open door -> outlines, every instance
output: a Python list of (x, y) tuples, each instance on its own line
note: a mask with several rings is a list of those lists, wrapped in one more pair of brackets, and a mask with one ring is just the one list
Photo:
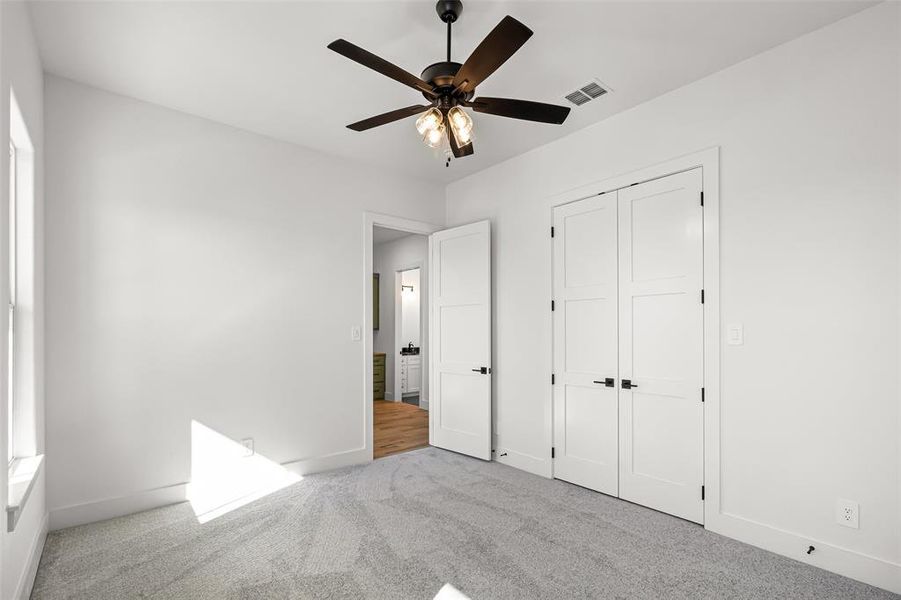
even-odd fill
[(486, 460), (491, 460), (491, 314), (490, 221), (482, 221), (432, 234), (429, 241), (430, 279), (430, 339), (429, 343), (431, 393), (430, 402), (430, 443), (435, 446)]

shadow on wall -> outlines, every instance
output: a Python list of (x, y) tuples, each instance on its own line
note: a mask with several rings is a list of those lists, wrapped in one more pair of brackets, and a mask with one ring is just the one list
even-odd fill
[(239, 443), (192, 419), (191, 426), (191, 482), (188, 486), (187, 497), (199, 522), (205, 523), (301, 480), (301, 476), (288, 470), (281, 465), (249, 450)]

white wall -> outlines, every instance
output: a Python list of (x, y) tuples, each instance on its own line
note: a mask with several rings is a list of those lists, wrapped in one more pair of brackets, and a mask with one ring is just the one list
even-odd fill
[(366, 210), (441, 224), (445, 201), (440, 186), (405, 179), (177, 112), (50, 76), (46, 77), (47, 211), (47, 469), (51, 525), (59, 526), (177, 499), (190, 477), (190, 435), (192, 418), (233, 439), (254, 438), (257, 453), (280, 463), (328, 457), (327, 465), (364, 461), (363, 343), (351, 340), (351, 327), (362, 326), (364, 310), (363, 215)]
[(402, 324), (401, 328), (402, 334), (397, 346), (405, 346), (411, 343), (416, 347), (421, 347), (420, 333), (422, 318), (420, 299), (421, 290), (420, 281), (420, 269), (413, 269), (402, 272), (402, 285), (413, 287), (402, 292)]
[[(34, 148), (34, 215), (33, 250), (20, 256), (34, 259), (34, 288), (20, 289), (18, 308), (23, 317), (17, 330), (17, 340), (33, 344), (29, 352), (34, 357), (33, 366), (29, 365), (28, 381), (19, 380), (34, 398), (35, 447), (39, 454), (44, 450), (43, 353), (43, 147), (43, 80), (42, 69), (27, 10), (23, 2), (0, 1), (0, 124), (0, 148), (4, 149), (0, 180), (0, 228), (4, 232), (0, 246), (0, 304), (6, 306), (8, 302), (8, 248), (6, 236), (8, 215), (9, 163), (6, 158), (9, 136), (10, 110), (10, 89), (13, 89)], [(29, 594), (46, 532), (47, 520), (45, 475), (41, 471), (13, 532), (7, 533), (5, 509), (0, 527), (2, 550), (0, 558), (0, 597), (7, 599), (25, 597)], [(0, 317), (0, 351), (3, 376), (0, 385), (2, 424), (0, 431), (0, 448), (7, 449), (7, 389), (7, 314), (5, 309)], [(7, 498), (7, 481), (4, 475), (0, 480), (0, 498)], [(28, 232), (20, 232), (21, 236), (29, 236)]]
[[(785, 554), (901, 591), (899, 499), (899, 171), (899, 4), (886, 2), (557, 141), (448, 186), (447, 223), (453, 225), (491, 217), (494, 230), (495, 311), (494, 316), (495, 403), (498, 453), (509, 453), (502, 461), (542, 474), (550, 474), (550, 357), (551, 195), (713, 146), (721, 146), (721, 322), (745, 324), (745, 345), (722, 347), (722, 474), (720, 530)], [(837, 497), (860, 502), (860, 530), (837, 526), (834, 511)], [(817, 553), (805, 556), (808, 541), (816, 541)]]
[[(391, 241), (375, 245), (373, 251), (373, 263), (374, 271), (380, 273), (380, 328), (373, 336), (373, 351), (386, 353), (386, 398), (396, 399), (395, 391), (399, 395), (399, 385), (395, 385), (395, 365), (398, 348), (395, 338), (395, 306), (397, 291), (394, 286), (396, 272), (417, 265), (422, 264), (420, 277), (423, 288), (422, 305), (428, 306), (427, 288), (428, 282), (428, 237), (423, 235), (410, 235)], [(420, 399), (428, 400), (428, 381), (426, 369), (423, 369)], [(428, 331), (423, 331), (421, 336), (423, 365), (427, 363), (425, 346), (428, 342)]]

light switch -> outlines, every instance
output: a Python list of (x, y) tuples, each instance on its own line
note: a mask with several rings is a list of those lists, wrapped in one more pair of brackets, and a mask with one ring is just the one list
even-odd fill
[(353, 326), (351, 329), (351, 337), (352, 341), (360, 341), (362, 338), (362, 331), (361, 327), (357, 326)]
[(741, 323), (735, 323), (727, 325), (727, 345), (743, 345), (743, 327)]

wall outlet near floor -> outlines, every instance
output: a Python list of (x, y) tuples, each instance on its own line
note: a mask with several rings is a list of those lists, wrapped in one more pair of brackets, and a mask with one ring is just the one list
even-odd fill
[(855, 529), (859, 529), (859, 504), (853, 501), (844, 499), (837, 499), (836, 504), (836, 522), (841, 525)]
[(353, 326), (351, 329), (351, 337), (352, 341), (360, 341), (362, 338), (362, 328), (358, 326)]
[(246, 438), (241, 440), (241, 444), (244, 448), (244, 452), (243, 457), (249, 457), (254, 455), (254, 442), (253, 438)]

